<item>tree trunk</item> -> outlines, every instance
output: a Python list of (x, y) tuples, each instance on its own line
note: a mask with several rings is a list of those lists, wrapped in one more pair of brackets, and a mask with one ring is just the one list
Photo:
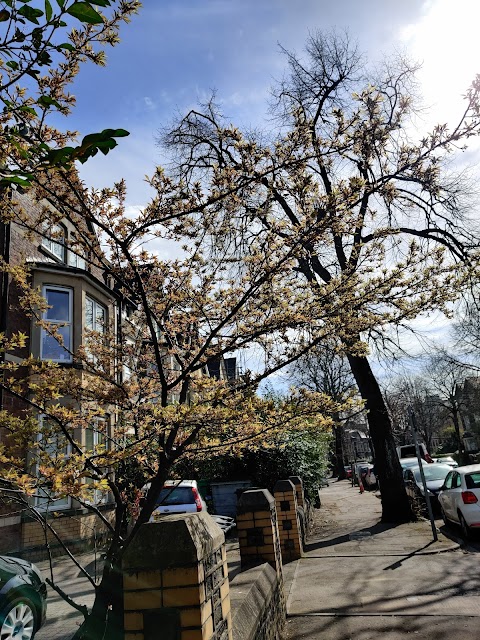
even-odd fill
[(346, 479), (346, 475), (345, 468), (343, 446), (344, 432), (343, 425), (339, 421), (340, 419), (338, 415), (335, 415), (334, 418), (337, 422), (337, 423), (334, 429), (335, 443), (335, 455), (336, 459), (337, 471), (338, 480)]
[(463, 440), (461, 436), (460, 427), (460, 413), (458, 407), (454, 401), (452, 404), (452, 419), (455, 431), (457, 441), (457, 445), (459, 453), (459, 463), (462, 465), (469, 464), (469, 459), (465, 452)]
[(103, 571), (101, 581), (97, 588), (93, 606), (88, 616), (74, 635), (72, 640), (123, 640), (124, 635), (123, 626), (123, 580), (118, 564), (107, 561)]
[(92, 608), (77, 632), (73, 635), (72, 640), (124, 640), (123, 584), (122, 563), (123, 555), (130, 544), (135, 544), (135, 533), (137, 528), (148, 521), (155, 507), (156, 499), (174, 461), (161, 456), (159, 467), (156, 477), (151, 481), (151, 486), (134, 528), (134, 529), (123, 545), (118, 534), (113, 536), (108, 549), (100, 583), (96, 588), (94, 602)]
[(348, 360), (361, 395), (366, 402), (367, 416), (371, 438), (375, 454), (375, 469), (378, 480), (382, 499), (382, 522), (400, 523), (415, 520), (405, 489), (400, 463), (398, 458), (390, 420), (386, 406), (377, 381), (367, 358), (349, 355)]

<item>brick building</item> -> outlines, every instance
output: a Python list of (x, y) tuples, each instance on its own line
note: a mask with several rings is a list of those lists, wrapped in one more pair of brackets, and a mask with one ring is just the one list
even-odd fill
[[(28, 230), (19, 222), (0, 223), (0, 255), (3, 261), (12, 266), (28, 264), (32, 286), (40, 290), (49, 307), (41, 317), (63, 337), (63, 344), (22, 310), (19, 299), (20, 293), (11, 277), (2, 272), (0, 283), (0, 332), (8, 336), (21, 330), (27, 337), (26, 347), (0, 354), (3, 360), (17, 364), (30, 355), (41, 360), (49, 360), (74, 369), (79, 379), (85, 374), (74, 360), (73, 355), (84, 342), (85, 332), (112, 330), (117, 333), (122, 310), (122, 303), (102, 269), (82, 253), (75, 235), (75, 228), (66, 220), (57, 218), (48, 228), (42, 222), (44, 206), (37, 204), (26, 194), (14, 193), (12, 203), (38, 232)], [(103, 536), (104, 531), (89, 511), (71, 498), (57, 499), (46, 490), (34, 496), (29, 502), (40, 512), (56, 518), (55, 528), (71, 547), (80, 547)], [(16, 509), (4, 502), (0, 519), (0, 552), (18, 553), (34, 557), (40, 555), (45, 545), (45, 534), (41, 525), (27, 509)], [(78, 429), (74, 434), (75, 439), (85, 450), (97, 444), (100, 438), (114, 431), (116, 416), (107, 412), (102, 415), (101, 429), (95, 424), (90, 430)], [(0, 389), (0, 409), (19, 416), (25, 415), (27, 404), (7, 391)], [(98, 496), (98, 507), (108, 515), (112, 508), (109, 495), (105, 493)], [(8, 435), (3, 431), (0, 438), (8, 444)], [(28, 465), (27, 452), (20, 452)], [(62, 398), (60, 402), (68, 402), (68, 398)], [(42, 415), (37, 416), (41, 425)]]

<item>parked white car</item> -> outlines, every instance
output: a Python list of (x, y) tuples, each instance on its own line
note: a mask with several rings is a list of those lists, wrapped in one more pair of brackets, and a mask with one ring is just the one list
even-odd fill
[[(156, 507), (149, 521), (154, 522), (160, 519), (164, 515), (176, 513), (207, 512), (207, 504), (199, 492), (196, 480), (172, 480), (165, 482), (160, 492), (156, 502)], [(236, 526), (235, 518), (219, 515), (213, 515), (211, 516), (223, 531), (226, 534)], [(148, 491), (150, 485), (148, 483), (144, 488), (144, 492)]]
[(437, 463), (446, 464), (452, 467), (452, 468), (456, 468), (460, 465), (455, 461), (453, 457), (449, 456), (442, 456), (444, 457), (439, 457), (434, 459), (434, 462)]
[[(400, 463), (403, 471), (404, 473), (404, 479), (405, 477), (405, 470), (406, 470), (412, 467), (417, 467), (419, 464), (418, 460), (415, 456), (410, 458), (406, 458), (400, 459)], [(424, 463), (425, 465), (429, 463)]]
[(480, 529), (480, 464), (475, 464), (452, 469), (446, 477), (442, 488), (439, 494), (439, 500), (444, 521), (447, 525), (450, 521), (461, 525), (463, 535), (468, 539), (474, 529)]
[[(207, 506), (198, 489), (196, 480), (170, 480), (165, 482), (163, 488), (161, 489), (156, 501), (156, 507), (151, 516), (151, 521), (155, 521), (162, 515), (177, 513), (185, 513), (207, 511)], [(147, 484), (146, 489), (149, 489)]]
[[(408, 459), (416, 456), (416, 448), (414, 444), (410, 444), (396, 447), (398, 457), (399, 457), (401, 464), (403, 461), (403, 459)], [(433, 461), (426, 448), (425, 444), (420, 443), (418, 445), (421, 458), (428, 463), (432, 463)]]

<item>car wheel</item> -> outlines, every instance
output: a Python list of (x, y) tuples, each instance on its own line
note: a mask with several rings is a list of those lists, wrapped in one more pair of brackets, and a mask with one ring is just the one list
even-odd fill
[(36, 630), (35, 607), (27, 598), (19, 597), (8, 604), (1, 613), (0, 619), (1, 623), (0, 630), (0, 640), (32, 640)]
[(462, 532), (462, 534), (465, 540), (469, 540), (471, 537), (471, 532), (470, 528), (467, 524), (462, 514), (460, 512), (459, 515), (459, 519), (460, 525)]

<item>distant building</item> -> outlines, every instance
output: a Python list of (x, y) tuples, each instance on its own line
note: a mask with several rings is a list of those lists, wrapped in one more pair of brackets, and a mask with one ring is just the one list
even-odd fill
[(472, 432), (473, 434), (480, 435), (480, 377), (469, 377), (464, 380), (463, 384), (457, 385), (456, 392), (456, 396), (464, 429), (466, 431)]
[(348, 461), (349, 462), (356, 460), (371, 460), (373, 456), (370, 439), (366, 432), (367, 426), (362, 423), (356, 427), (345, 427), (344, 432), (344, 451)]

